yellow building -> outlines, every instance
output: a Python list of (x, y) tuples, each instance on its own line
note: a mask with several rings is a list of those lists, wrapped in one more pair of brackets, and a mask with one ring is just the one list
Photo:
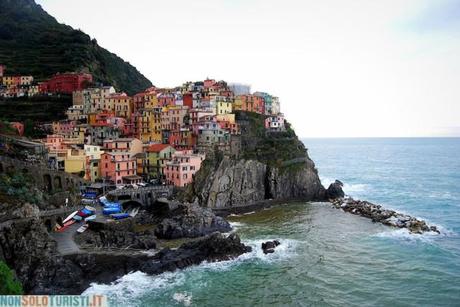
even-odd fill
[(68, 149), (67, 151), (67, 155), (64, 161), (64, 168), (65, 172), (75, 174), (79, 174), (85, 171), (85, 160), (86, 162), (85, 154), (83, 150), (73, 149)]
[(242, 96), (236, 96), (234, 100), (233, 106), (233, 110), (242, 110), (243, 108), (243, 101), (241, 97)]
[(164, 178), (164, 174), (163, 170), (166, 165), (166, 162), (171, 160), (172, 156), (176, 151), (173, 147), (167, 144), (151, 144), (146, 149), (146, 153), (147, 169), (149, 177), (155, 178), (159, 179)]
[(7, 87), (12, 85), (16, 82), (15, 78), (17, 77), (9, 76), (3, 76), (2, 80), (2, 84)]
[(219, 115), (227, 114), (232, 113), (232, 102), (228, 101), (226, 101), (218, 100), (216, 103), (216, 114)]
[(132, 98), (123, 93), (124, 94), (117, 94), (110, 96), (107, 100), (107, 104), (105, 109), (111, 111), (115, 111), (116, 116), (118, 117), (122, 117), (128, 119), (130, 119), (133, 111), (133, 102)]

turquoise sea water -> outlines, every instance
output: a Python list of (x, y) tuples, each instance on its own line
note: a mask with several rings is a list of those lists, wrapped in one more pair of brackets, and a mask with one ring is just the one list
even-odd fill
[[(460, 139), (305, 139), (305, 143), (318, 168), (324, 185), (337, 178), (345, 182), (345, 191), (354, 197), (369, 200), (427, 220), (443, 229), (441, 235), (413, 235), (401, 230), (394, 230), (333, 208), (329, 204), (312, 203), (299, 203), (276, 207), (256, 213), (231, 217), (232, 223), (244, 242), (253, 246), (254, 251), (233, 261), (200, 265), (178, 272), (168, 273), (151, 277), (135, 271), (112, 285), (94, 285), (84, 293), (103, 293), (109, 295), (113, 304), (121, 306), (460, 306)], [(264, 255), (259, 249), (260, 243), (268, 239), (279, 239), (282, 243), (274, 254)]]

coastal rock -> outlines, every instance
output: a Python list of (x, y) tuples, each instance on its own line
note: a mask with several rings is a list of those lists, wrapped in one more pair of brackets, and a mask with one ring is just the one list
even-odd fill
[(261, 245), (261, 247), (264, 253), (264, 254), (273, 253), (275, 252), (275, 248), (279, 245), (282, 244), (277, 240), (273, 240), (275, 241), (271, 241), (263, 242)]
[(147, 250), (156, 248), (156, 242), (153, 230), (146, 230), (140, 231), (136, 230), (136, 222), (132, 219), (128, 219), (112, 223), (100, 223), (96, 221), (88, 221), (89, 229), (83, 233), (74, 235), (75, 242), (84, 248), (109, 248), (138, 249)]
[(365, 201), (355, 200), (352, 198), (339, 198), (332, 200), (332, 204), (337, 208), (341, 209), (347, 212), (369, 218), (374, 222), (378, 222), (392, 227), (408, 229), (411, 233), (421, 234), (425, 232), (431, 232), (440, 233), (436, 226), (428, 226), (426, 222), (404, 214), (395, 211), (382, 208), (382, 206)]
[(262, 201), (275, 200), (317, 200), (324, 199), (325, 193), (313, 164), (311, 160), (294, 161), (297, 162), (284, 168), (271, 167), (261, 162), (254, 160), (234, 160), (224, 156), (221, 162), (217, 164), (215, 168), (208, 169), (206, 174), (202, 173), (203, 180), (198, 179), (194, 184), (194, 194), (201, 206), (218, 209), (252, 205)]
[(342, 188), (343, 188), (343, 184), (341, 181), (337, 180), (335, 180), (335, 182), (330, 184), (327, 190), (326, 191), (326, 198), (331, 199), (343, 198), (345, 195), (345, 194)]
[(168, 239), (185, 238), (183, 237), (193, 238), (203, 236), (215, 232), (227, 232), (231, 230), (230, 224), (224, 219), (215, 215), (210, 209), (203, 208), (195, 204), (178, 204), (171, 213), (172, 216), (164, 219), (161, 222), (157, 227), (154, 234), (159, 238)]
[(205, 261), (213, 262), (233, 259), (243, 254), (251, 251), (251, 247), (243, 245), (240, 240), (239, 236), (235, 234), (231, 234), (226, 237), (222, 234), (218, 233), (214, 233), (204, 238), (183, 244), (177, 250), (164, 249), (155, 255), (152, 261), (149, 261), (143, 264), (140, 270), (148, 274), (159, 274), (168, 271), (173, 271), (177, 269), (181, 269), (191, 265), (195, 265)]

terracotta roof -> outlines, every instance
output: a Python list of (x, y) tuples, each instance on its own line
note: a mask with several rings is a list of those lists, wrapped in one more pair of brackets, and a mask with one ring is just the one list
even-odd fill
[(148, 146), (146, 151), (149, 152), (160, 152), (171, 145), (168, 144), (152, 144)]

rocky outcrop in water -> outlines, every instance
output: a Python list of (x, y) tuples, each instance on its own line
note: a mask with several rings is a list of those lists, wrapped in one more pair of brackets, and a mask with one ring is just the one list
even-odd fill
[(275, 241), (271, 241), (263, 242), (261, 245), (261, 247), (264, 253), (264, 254), (273, 253), (275, 252), (275, 248), (281, 244), (278, 240), (273, 240)]
[(165, 239), (188, 238), (193, 238), (203, 236), (215, 232), (227, 232), (231, 230), (230, 224), (224, 219), (216, 215), (209, 209), (201, 207), (195, 204), (177, 204), (176, 209), (169, 213), (169, 217), (164, 218), (157, 227), (154, 234), (159, 238)]
[(377, 205), (366, 201), (355, 200), (351, 198), (338, 198), (331, 203), (337, 208), (353, 214), (358, 215), (372, 219), (373, 222), (378, 222), (390, 226), (398, 228), (406, 228), (412, 233), (421, 234), (425, 232), (431, 232), (440, 233), (436, 226), (429, 226), (426, 222), (407, 215), (383, 208), (381, 205)]
[(148, 274), (159, 274), (168, 271), (172, 271), (184, 268), (188, 266), (198, 264), (204, 261), (212, 262), (229, 260), (251, 251), (251, 247), (244, 245), (236, 234), (231, 234), (226, 237), (222, 234), (218, 233), (214, 233), (204, 238), (196, 241), (185, 243), (176, 250), (164, 249), (154, 256), (153, 261), (147, 262), (139, 269)]
[(343, 188), (343, 184), (341, 181), (337, 180), (335, 180), (335, 182), (330, 184), (330, 185), (326, 191), (326, 198), (329, 199), (333, 199), (342, 198), (346, 195), (345, 194), (342, 188)]

